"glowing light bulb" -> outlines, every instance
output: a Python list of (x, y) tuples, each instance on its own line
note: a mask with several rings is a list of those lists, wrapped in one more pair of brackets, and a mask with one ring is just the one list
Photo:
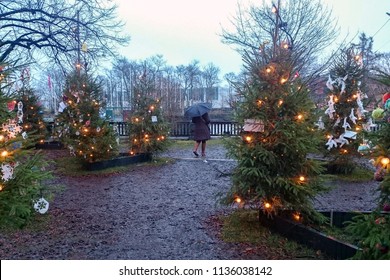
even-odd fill
[(1, 152), (1, 156), (4, 157), (8, 156), (8, 152), (5, 150)]
[(245, 139), (247, 142), (251, 142), (252, 141), (252, 137), (250, 136), (246, 136)]
[(293, 217), (295, 220), (299, 221), (301, 217), (299, 213), (295, 213), (294, 212)]
[(234, 201), (237, 203), (241, 203), (242, 202), (241, 198), (237, 197), (236, 197)]
[(272, 71), (272, 69), (268, 67), (266, 69), (266, 73), (271, 73)]
[(266, 209), (270, 209), (271, 208), (271, 204), (267, 202), (265, 204), (264, 202), (264, 206)]
[(390, 159), (385, 157), (386, 158), (382, 158), (381, 160), (381, 164), (383, 165), (385, 165), (389, 164), (390, 160)]
[(2, 135), (0, 135), (0, 141), (3, 141), (4, 140), (4, 136)]
[(301, 114), (300, 113), (297, 117), (298, 120), (302, 120), (303, 119), (303, 115)]
[(299, 179), (299, 181), (304, 182), (305, 181), (305, 177), (304, 176), (300, 176)]
[(282, 77), (280, 80), (280, 83), (283, 84), (287, 82), (287, 78)]

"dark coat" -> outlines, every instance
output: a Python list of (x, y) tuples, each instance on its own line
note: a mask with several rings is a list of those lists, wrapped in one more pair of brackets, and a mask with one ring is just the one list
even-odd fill
[(210, 138), (210, 130), (208, 124), (209, 126), (210, 120), (208, 114), (209, 113), (206, 113), (200, 117), (193, 117), (192, 119), (192, 123), (194, 123), (193, 134), (194, 132), (194, 140), (196, 141), (200, 141), (209, 140)]

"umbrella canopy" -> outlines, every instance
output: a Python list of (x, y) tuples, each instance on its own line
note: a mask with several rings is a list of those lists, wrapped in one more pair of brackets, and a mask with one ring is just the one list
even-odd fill
[(185, 109), (184, 116), (188, 118), (196, 117), (201, 116), (206, 113), (210, 111), (212, 106), (210, 103), (197, 103)]

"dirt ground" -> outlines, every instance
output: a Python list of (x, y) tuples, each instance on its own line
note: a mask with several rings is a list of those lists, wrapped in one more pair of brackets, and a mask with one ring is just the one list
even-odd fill
[[(0, 233), (0, 259), (7, 259), (140, 259), (190, 259), (264, 259), (261, 253), (247, 254), (245, 245), (225, 243), (218, 238), (218, 226), (213, 217), (219, 213), (226, 213), (231, 209), (218, 204), (218, 194), (226, 192), (230, 186), (230, 177), (225, 175), (231, 172), (235, 165), (234, 161), (226, 158), (223, 146), (213, 146), (209, 148), (207, 161), (193, 158), (191, 150), (185, 149), (171, 149), (160, 156), (177, 159), (167, 164), (153, 166), (147, 165), (136, 165), (125, 172), (108, 175), (92, 175), (80, 177), (57, 176), (53, 183), (64, 185), (64, 190), (58, 193), (51, 203), (44, 231), (40, 230), (19, 231), (11, 234)], [(314, 203), (319, 210), (371, 210), (376, 205), (371, 194), (378, 184), (374, 181), (369, 183), (339, 185), (332, 191), (320, 198)], [(67, 151), (46, 151), (54, 158), (62, 156)]]

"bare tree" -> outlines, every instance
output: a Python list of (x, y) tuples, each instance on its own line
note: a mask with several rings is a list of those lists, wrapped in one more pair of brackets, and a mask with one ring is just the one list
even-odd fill
[(202, 80), (204, 84), (205, 94), (205, 96), (202, 96), (202, 101), (205, 101), (210, 102), (217, 97), (216, 94), (217, 86), (220, 82), (219, 76), (220, 72), (220, 68), (216, 66), (212, 63), (208, 63), (207, 65), (202, 68)]
[(276, 57), (276, 51), (282, 49), (290, 52), (290, 60), (296, 71), (303, 73), (317, 73), (322, 69), (312, 69), (313, 64), (316, 60), (317, 56), (336, 39), (338, 33), (336, 23), (331, 16), (331, 11), (325, 7), (319, 0), (315, 1), (311, 0), (287, 0), (283, 1), (283, 5), (279, 5), (279, 0), (277, 5), (270, 6), (264, 2), (260, 7), (253, 4), (247, 9), (243, 9), (239, 4), (237, 14), (231, 21), (234, 26), (234, 30), (230, 31), (226, 29), (222, 29), (222, 42), (236, 47), (236, 50), (244, 57), (253, 57), (262, 52), (261, 58), (269, 60)]
[(74, 65), (75, 61), (81, 62), (81, 55), (83, 55), (86, 61), (95, 60), (102, 57), (114, 54), (116, 44), (124, 45), (129, 41), (129, 37), (121, 34), (124, 23), (116, 19), (116, 5), (100, 0), (78, 0), (73, 3), (66, 0), (0, 0), (0, 61), (3, 61), (15, 52), (26, 54), (31, 57), (38, 52), (59, 63), (70, 62)]

